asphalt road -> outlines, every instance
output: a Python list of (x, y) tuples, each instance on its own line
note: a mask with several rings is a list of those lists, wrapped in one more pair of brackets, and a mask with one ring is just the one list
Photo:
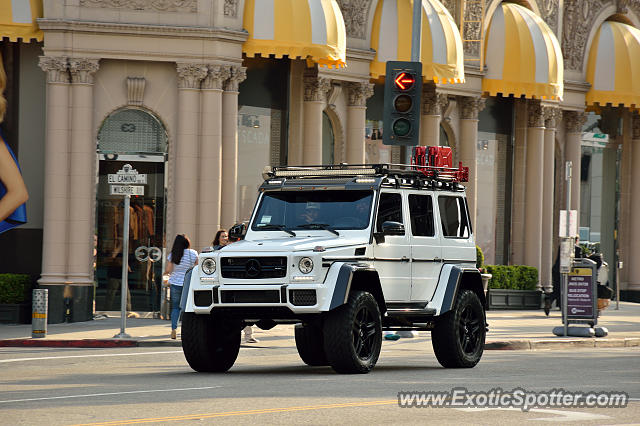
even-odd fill
[[(200, 422), (238, 424), (297, 424), (305, 422), (315, 424), (423, 424), (428, 421), (446, 424), (472, 423), (476, 424), (574, 422), (578, 424), (615, 424), (636, 423), (640, 415), (640, 348), (583, 350), (577, 351), (489, 351), (474, 369), (445, 369), (440, 367), (425, 337), (384, 343), (380, 361), (372, 373), (365, 375), (337, 375), (329, 367), (308, 367), (298, 358), (293, 339), (261, 343), (255, 347), (243, 347), (235, 366), (226, 374), (197, 374), (189, 368), (179, 348), (80, 349), (26, 348), (0, 348), (0, 424), (167, 424)], [(521, 409), (427, 408), (399, 408), (398, 391), (450, 391), (455, 387), (465, 387), (472, 391), (486, 391), (499, 387), (507, 391), (517, 388), (538, 392), (559, 388), (584, 393), (594, 391), (613, 391), (626, 392), (633, 398), (626, 408), (562, 408), (534, 409), (524, 413)]]

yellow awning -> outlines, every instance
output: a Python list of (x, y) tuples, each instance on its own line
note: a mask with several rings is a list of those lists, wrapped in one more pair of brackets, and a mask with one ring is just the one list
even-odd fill
[(492, 96), (498, 95), (545, 99), (561, 99), (563, 95), (563, 57), (559, 43), (555, 35), (543, 20), (529, 9), (513, 3), (502, 3), (493, 14), (485, 41), (485, 58), (487, 73), (483, 81), (483, 91)]
[[(464, 81), (463, 47), (459, 30), (447, 9), (437, 0), (422, 0), (422, 22), (421, 61), (423, 65), (423, 74), (425, 81), (432, 80), (438, 83), (459, 83)], [(376, 55), (370, 67), (371, 78), (377, 78), (386, 74), (386, 61), (411, 61), (411, 49), (413, 0), (379, 0), (374, 16), (371, 40), (371, 47), (376, 51)]]
[(336, 0), (246, 0), (244, 8), (244, 27), (249, 33), (249, 37), (243, 46), (243, 52), (250, 57), (257, 55), (265, 57), (273, 55), (277, 58), (283, 57), (307, 59), (327, 67), (344, 67), (346, 62), (346, 30), (342, 14)]
[(43, 41), (43, 33), (39, 28), (35, 19), (43, 17), (43, 9), (42, 0), (0, 0), (0, 38), (8, 37), (10, 41), (15, 42), (20, 39), (24, 42), (28, 43), (32, 40)]
[(616, 106), (620, 105), (640, 110), (640, 30), (624, 23), (611, 21), (604, 21), (593, 39), (588, 58), (586, 79), (592, 86), (586, 96), (587, 106), (592, 107), (609, 105)]

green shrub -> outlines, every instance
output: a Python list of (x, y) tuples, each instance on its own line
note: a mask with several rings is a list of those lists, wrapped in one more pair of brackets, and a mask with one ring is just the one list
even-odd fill
[(538, 281), (538, 272), (537, 268), (523, 265), (487, 265), (487, 272), (493, 275), (489, 282), (489, 288), (502, 289), (527, 290), (536, 290), (536, 286)]
[(484, 266), (484, 255), (480, 247), (476, 245), (476, 268), (480, 269), (481, 268)]
[(28, 296), (31, 289), (31, 281), (29, 275), (23, 274), (18, 274), (7, 273), (3, 274), (0, 274), (0, 303), (5, 304), (19, 304), (30, 298)]

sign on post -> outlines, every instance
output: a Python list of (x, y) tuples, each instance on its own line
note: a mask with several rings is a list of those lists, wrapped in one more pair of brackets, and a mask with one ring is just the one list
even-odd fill
[(110, 195), (130, 195), (140, 196), (144, 195), (144, 186), (136, 185), (110, 185)]
[[(574, 238), (578, 236), (578, 227), (577, 225), (578, 221), (578, 217), (577, 210), (569, 210), (568, 229), (567, 226), (567, 210), (561, 210), (559, 220), (559, 237)], [(569, 233), (567, 236), (567, 231)]]
[(594, 272), (592, 267), (576, 267), (568, 274), (567, 297), (567, 319), (595, 319), (594, 313), (597, 312), (597, 294), (594, 294), (595, 287), (594, 282)]

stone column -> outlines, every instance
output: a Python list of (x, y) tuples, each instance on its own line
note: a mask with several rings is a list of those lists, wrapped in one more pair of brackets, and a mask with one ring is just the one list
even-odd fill
[(469, 167), (469, 182), (466, 183), (467, 193), (467, 198), (472, 227), (476, 226), (477, 184), (477, 158), (476, 154), (477, 148), (478, 120), (478, 114), (484, 108), (485, 102), (484, 98), (474, 97), (459, 97), (458, 101), (460, 116), (460, 132), (459, 159), (465, 167)]
[(448, 104), (448, 99), (447, 94), (437, 93), (434, 85), (430, 84), (424, 86), (422, 94), (422, 110), (421, 121), (420, 146), (438, 146), (440, 141), (440, 129), (441, 117)]
[(538, 268), (541, 273), (542, 258), (541, 253), (542, 226), (543, 192), (547, 190), (543, 185), (544, 139), (545, 133), (543, 109), (539, 101), (529, 101), (528, 110), (528, 122), (526, 152), (525, 193), (525, 231), (524, 264)]
[(302, 160), (304, 165), (317, 165), (322, 164), (322, 114), (326, 100), (326, 95), (330, 88), (330, 79), (317, 77), (318, 76), (309, 72), (304, 77), (304, 98), (303, 109), (304, 119), (303, 142), (303, 153)]
[[(563, 119), (565, 123), (566, 132), (565, 141), (565, 161), (572, 161), (572, 167), (571, 202), (571, 209), (578, 211), (578, 219), (580, 216), (580, 196), (581, 152), (581, 147), (582, 129), (583, 125), (586, 120), (586, 114), (583, 112), (569, 111), (565, 111), (563, 115)], [(563, 201), (563, 210), (565, 203), (566, 197)]]
[(207, 75), (202, 84), (202, 109), (199, 157), (199, 184), (197, 193), (198, 213), (198, 233), (195, 237), (194, 244), (197, 250), (210, 245), (217, 231), (221, 225), (220, 217), (221, 207), (222, 145), (222, 89), (224, 81), (230, 77), (229, 67), (222, 65), (209, 65)]
[(628, 240), (629, 253), (625, 258), (629, 260), (623, 266), (628, 269), (627, 275), (628, 279), (627, 290), (636, 292), (640, 292), (640, 221), (637, 217), (637, 214), (640, 210), (640, 116), (634, 115), (632, 123), (631, 161), (630, 192), (630, 207), (628, 216), (630, 233)]
[(543, 114), (545, 122), (543, 157), (543, 183), (542, 200), (543, 206), (541, 214), (542, 218), (541, 259), (541, 268), (539, 272), (540, 284), (545, 292), (551, 292), (553, 287), (552, 282), (552, 277), (553, 253), (554, 249), (553, 245), (554, 237), (553, 233), (554, 215), (554, 186), (555, 152), (555, 139), (557, 124), (561, 117), (561, 112), (558, 108), (552, 107), (543, 107)]
[[(199, 152), (198, 140), (200, 117), (200, 88), (201, 82), (207, 75), (207, 66), (200, 64), (177, 63), (178, 83), (178, 119), (176, 136), (175, 163), (175, 188), (174, 192), (175, 212), (174, 230), (177, 234), (187, 234), (191, 239), (196, 237), (197, 208), (196, 203), (198, 196), (198, 178)], [(173, 241), (174, 236), (168, 236), (167, 241)]]
[(46, 122), (44, 180), (44, 212), (42, 258), (42, 272), (38, 283), (42, 285), (60, 285), (66, 282), (68, 244), (68, 222), (69, 166), (69, 89), (70, 77), (68, 69), (68, 61), (66, 57), (53, 57), (41, 56), (39, 66), (47, 74), (46, 97)]
[(246, 79), (246, 67), (233, 66), (229, 68), (229, 77), (223, 85), (224, 89), (222, 96), (222, 181), (221, 194), (221, 226), (227, 229), (237, 222), (238, 200), (238, 185), (237, 181), (238, 159), (238, 104), (239, 84)]
[(373, 95), (373, 84), (366, 82), (359, 82), (357, 83), (350, 83), (347, 85), (348, 95), (347, 120), (347, 132), (346, 159), (347, 163), (354, 164), (365, 164), (365, 136), (366, 114), (366, 100)]

